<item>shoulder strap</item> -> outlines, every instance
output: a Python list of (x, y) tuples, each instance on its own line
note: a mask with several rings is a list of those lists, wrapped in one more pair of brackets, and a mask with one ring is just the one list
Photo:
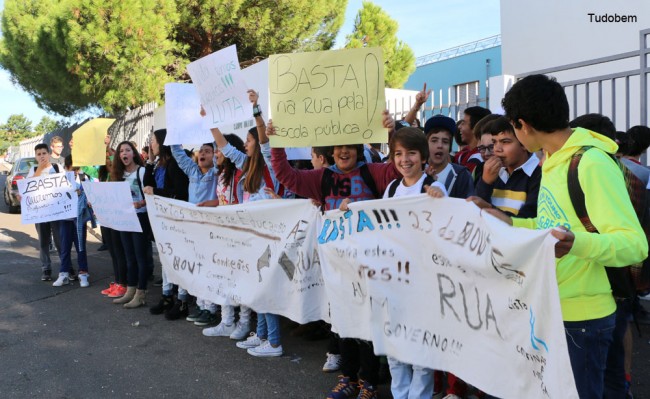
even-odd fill
[(359, 169), (361, 177), (366, 185), (372, 192), (375, 199), (379, 199), (380, 197), (374, 179), (371, 174), (368, 165), (364, 163)]
[(398, 178), (400, 179), (396, 179), (392, 182), (390, 184), (388, 188), (388, 197), (391, 198), (394, 196), (397, 188), (402, 181), (402, 178)]
[(320, 201), (322, 210), (325, 210), (325, 199), (331, 192), (333, 180), (332, 176), (334, 172), (328, 168), (324, 168), (323, 173), (321, 180), (321, 196)]
[(55, 164), (52, 164), (52, 166), (57, 174), (58, 172), (59, 174), (60, 169), (59, 171), (59, 165), (57, 163), (53, 163)]
[(591, 146), (583, 146), (572, 155), (568, 170), (567, 185), (572, 205), (579, 219), (587, 231), (592, 233), (596, 233), (598, 232), (596, 228), (592, 223), (587, 212), (584, 192), (580, 186), (578, 166), (582, 157), (585, 152), (592, 148)]
[(425, 193), (426, 191), (425, 186), (433, 184), (436, 180), (431, 176), (427, 174), (425, 178), (421, 187), (421, 193)]
[(142, 187), (142, 183), (141, 181), (139, 172), (142, 167), (140, 166), (139, 165), (136, 171), (136, 178), (143, 200), (145, 197)]

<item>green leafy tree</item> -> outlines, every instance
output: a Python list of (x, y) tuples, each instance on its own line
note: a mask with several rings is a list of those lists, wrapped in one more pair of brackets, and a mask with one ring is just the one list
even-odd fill
[(6, 0), (1, 22), (3, 37), (0, 43), (0, 66), (9, 71), (14, 81), (33, 96), (41, 108), (66, 116), (92, 106), (99, 106), (111, 113), (118, 114), (131, 107), (152, 101), (162, 102), (165, 82), (189, 79), (185, 70), (187, 63), (220, 49), (236, 43), (240, 60), (246, 65), (271, 54), (299, 50), (321, 50), (330, 48), (343, 21), (347, 0), (79, 0)]
[(346, 48), (381, 47), (383, 51), (385, 83), (387, 87), (396, 88), (401, 88), (415, 70), (415, 55), (409, 46), (398, 39), (396, 35), (398, 28), (398, 23), (394, 20), (380, 7), (368, 1), (364, 1), (361, 9), (356, 16), (353, 32), (346, 37)]
[(35, 126), (34, 131), (39, 134), (46, 134), (62, 127), (62, 124), (58, 121), (51, 118), (47, 116), (43, 116), (38, 124)]
[(21, 114), (13, 114), (8, 117), (7, 122), (0, 127), (7, 135), (11, 136), (15, 135), (16, 136), (25, 137), (33, 132), (32, 127), (32, 123), (25, 115)]

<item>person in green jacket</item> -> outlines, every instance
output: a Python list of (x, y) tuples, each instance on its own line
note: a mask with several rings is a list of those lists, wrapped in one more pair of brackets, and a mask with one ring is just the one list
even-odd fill
[[(648, 256), (648, 245), (629, 198), (622, 173), (611, 156), (616, 153), (617, 145), (606, 137), (582, 128), (570, 129), (569, 124), (569, 105), (563, 88), (556, 80), (543, 75), (530, 75), (515, 83), (502, 100), (505, 113), (513, 126), (518, 139), (531, 153), (542, 149), (546, 153), (538, 199), (537, 217), (527, 219), (506, 217), (503, 213), (491, 212), (513, 226), (534, 229), (552, 229), (551, 234), (559, 240), (555, 247), (557, 280), (570, 360), (577, 389), (581, 398), (601, 398), (603, 394), (605, 365), (615, 323), (616, 306), (604, 266), (622, 267), (640, 262)], [(572, 156), (584, 146), (593, 146), (591, 150), (585, 152), (578, 166), (579, 181), (584, 194), (589, 217), (600, 234), (589, 233), (583, 226), (572, 205), (567, 186), (568, 169)]]

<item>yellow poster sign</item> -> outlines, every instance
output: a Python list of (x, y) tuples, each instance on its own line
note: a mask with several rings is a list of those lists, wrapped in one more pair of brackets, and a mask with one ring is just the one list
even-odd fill
[(269, 60), (269, 82), (271, 115), (277, 135), (271, 137), (271, 145), (275, 147), (298, 147), (387, 142), (387, 131), (382, 126), (382, 112), (385, 107), (383, 59), (380, 47), (343, 50), (272, 55)]
[(105, 137), (110, 126), (114, 123), (115, 119), (105, 118), (97, 118), (87, 122), (73, 132), (72, 136), (74, 141), (74, 145), (72, 151), (73, 166), (92, 166), (105, 164), (106, 150)]

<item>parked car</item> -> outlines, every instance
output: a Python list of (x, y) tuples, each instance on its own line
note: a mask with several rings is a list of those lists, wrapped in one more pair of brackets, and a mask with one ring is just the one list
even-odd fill
[(33, 157), (19, 159), (15, 162), (9, 174), (6, 179), (5, 183), (4, 198), (5, 202), (9, 208), (9, 213), (20, 213), (20, 202), (18, 199), (18, 192), (17, 181), (26, 177), (30, 169), (37, 165), (37, 160)]

